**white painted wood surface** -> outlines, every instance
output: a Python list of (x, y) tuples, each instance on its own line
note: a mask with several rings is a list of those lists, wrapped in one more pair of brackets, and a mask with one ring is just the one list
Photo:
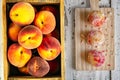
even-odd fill
[(3, 68), (3, 63), (4, 65), (3, 60), (3, 53), (4, 55), (3, 51), (3, 47), (4, 43), (3, 45), (3, 41), (2, 37), (3, 39), (2, 30), (2, 26), (3, 26), (2, 22), (3, 24), (2, 19), (2, 1), (0, 0), (0, 18), (1, 16), (0, 21), (0, 80), (4, 80), (3, 73), (4, 75)]
[[(115, 70), (111, 71), (76, 71), (75, 68), (75, 53), (74, 49), (75, 51), (74, 40), (74, 16), (75, 18), (74, 13), (74, 8), (79, 7), (90, 7), (89, 4), (89, 0), (65, 0), (65, 59), (66, 67), (65, 65), (66, 72), (65, 70), (66, 74), (66, 79), (64, 80), (120, 80), (120, 0), (112, 0), (110, 3), (110, 0), (100, 0), (99, 5), (102, 7), (109, 7), (111, 4), (112, 6), (115, 10), (115, 49), (116, 53), (114, 54), (116, 54), (115, 59), (116, 57), (115, 61), (116, 60), (115, 66)], [(2, 37), (2, 22), (0, 17), (0, 80), (4, 80), (3, 77), (3, 55), (1, 54), (4, 54), (3, 51), (2, 42), (1, 35)], [(0, 0), (0, 16), (2, 16), (2, 0)]]

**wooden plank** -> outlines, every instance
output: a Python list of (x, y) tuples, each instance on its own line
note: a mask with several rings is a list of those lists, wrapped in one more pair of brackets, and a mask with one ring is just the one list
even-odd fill
[(9, 77), (8, 80), (61, 80), (61, 77), (57, 77), (47, 78), (37, 78), (33, 77), (35, 78), (31, 77)]
[(56, 3), (60, 3), (60, 0), (6, 0), (7, 3), (13, 3), (21, 1), (24, 1), (32, 3), (36, 3), (40, 2), (41, 4), (45, 3), (43, 4), (48, 4), (53, 3), (51, 4)]
[[(65, 80), (65, 48), (64, 35), (64, 28), (65, 30), (64, 23), (64, 0), (60, 0), (60, 33), (61, 37), (60, 35), (61, 39), (61, 80)], [(52, 79), (51, 78), (51, 80), (52, 80)]]
[(7, 24), (6, 20), (7, 22), (6, 17), (6, 1), (3, 1), (2, 4), (2, 15), (3, 25), (3, 29), (2, 27), (3, 31), (2, 29), (3, 41), (3, 45), (4, 43), (3, 48), (4, 49), (3, 53), (4, 51), (3, 56), (4, 60), (3, 58), (4, 67), (3, 65), (4, 71), (4, 80), (7, 80), (9, 70), (7, 58), (7, 53), (6, 55), (7, 51), (7, 33), (6, 35), (7, 31)]
[(90, 0), (90, 5), (92, 10), (98, 10), (99, 8), (99, 0)]
[[(76, 69), (79, 70), (113, 70), (114, 68), (114, 53), (115, 55), (114, 50), (114, 12), (112, 8), (100, 8), (99, 10), (105, 14), (105, 15), (109, 15), (108, 18), (109, 18), (107, 22), (103, 25), (101, 29), (105, 35), (105, 41), (103, 45), (101, 46), (99, 46), (98, 50), (102, 51), (103, 49), (105, 52), (105, 58), (106, 56), (105, 60), (106, 59), (104, 64), (100, 67), (95, 67), (88, 63), (87, 64), (86, 57), (87, 59), (87, 54), (88, 50), (96, 49), (97, 48), (92, 46), (91, 49), (87, 43), (86, 45), (86, 41), (83, 41), (81, 42), (82, 39), (80, 35), (81, 35), (82, 32), (83, 36), (85, 34), (89, 31), (87, 30), (91, 30), (88, 28), (91, 27), (88, 22), (85, 21), (87, 21), (86, 18), (87, 20), (86, 16), (88, 15), (84, 15), (91, 12), (90, 8), (88, 9), (89, 8), (84, 9), (86, 8), (76, 8), (75, 11), (75, 48), (76, 48), (75, 52), (76, 50), (75, 54), (76, 60), (75, 58), (76, 64)], [(112, 15), (109, 14), (111, 13)], [(85, 26), (88, 25), (87, 27)]]

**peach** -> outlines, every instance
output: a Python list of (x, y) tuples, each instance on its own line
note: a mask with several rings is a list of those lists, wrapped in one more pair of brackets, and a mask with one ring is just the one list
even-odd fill
[(48, 34), (52, 32), (55, 28), (56, 24), (55, 16), (49, 11), (41, 11), (37, 13), (35, 18), (34, 23), (36, 26), (40, 28), (43, 34)]
[(19, 71), (24, 74), (29, 74), (28, 71), (28, 70), (27, 66), (23, 66), (25, 67), (18, 68)]
[(35, 11), (33, 7), (30, 3), (24, 2), (19, 2), (15, 4), (14, 4), (12, 8), (11, 7), (9, 15), (11, 20), (16, 24), (20, 26), (23, 26), (28, 25), (32, 23), (35, 17)]
[(11, 40), (15, 42), (19, 41), (18, 40), (18, 34), (21, 29), (21, 27), (13, 23), (12, 22), (9, 26), (8, 31), (8, 35)]
[(11, 64), (17, 67), (22, 67), (28, 62), (32, 55), (32, 54), (31, 50), (25, 48), (21, 46), (17, 43), (15, 43), (11, 45), (10, 46), (8, 49), (8, 59)]
[(41, 30), (33, 25), (27, 25), (29, 26), (24, 26), (26, 27), (22, 28), (18, 35), (18, 40), (19, 44), (28, 49), (35, 49), (36, 48), (41, 44), (43, 36)]
[(56, 16), (58, 15), (58, 11), (55, 7), (51, 6), (44, 6), (40, 9), (43, 10), (44, 12), (44, 10), (52, 12), (54, 15), (55, 16)]
[(50, 66), (49, 66), (48, 62), (40, 57), (34, 57), (28, 62), (27, 66), (29, 74), (36, 77), (42, 77), (46, 75), (49, 71), (50, 70)]
[(44, 37), (42, 43), (41, 44), (37, 49), (39, 54), (43, 59), (48, 60), (48, 61), (53, 60), (60, 54), (61, 50), (59, 41), (55, 38), (51, 36), (46, 36), (48, 37)]

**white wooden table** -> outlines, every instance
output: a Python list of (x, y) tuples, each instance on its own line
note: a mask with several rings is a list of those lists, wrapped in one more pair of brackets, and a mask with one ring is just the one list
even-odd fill
[[(111, 71), (76, 71), (75, 68), (75, 61), (74, 63), (75, 59), (74, 60), (75, 56), (75, 52), (74, 49), (75, 51), (74, 34), (74, 8), (79, 7), (90, 7), (89, 4), (89, 0), (65, 0), (65, 61), (66, 65), (65, 67), (66, 71), (64, 72), (66, 72), (65, 76), (66, 76), (65, 80), (120, 80), (120, 0), (100, 0), (99, 6), (100, 5), (102, 7), (110, 7), (110, 6), (114, 8), (115, 10), (115, 55), (116, 53), (115, 58), (116, 59), (115, 66), (115, 70)], [(2, 60), (3, 60), (3, 54), (2, 56), (3, 50), (3, 45), (4, 45), (2, 41), (3, 41), (2, 38), (3, 34), (2, 36), (2, 22), (1, 17), (0, 19), (0, 80), (4, 80), (3, 77), (4, 72), (3, 69), (3, 64), (4, 64)], [(0, 17), (2, 16), (2, 0), (0, 0)]]
[(2, 26), (3, 26), (2, 22), (3, 24), (2, 19), (2, 0), (0, 0), (0, 18), (1, 16), (0, 21), (0, 80), (4, 80), (3, 75), (4, 74), (3, 67), (3, 63), (4, 65), (3, 60), (3, 44), (4, 46), (3, 41), (2, 37), (3, 39), (2, 30)]

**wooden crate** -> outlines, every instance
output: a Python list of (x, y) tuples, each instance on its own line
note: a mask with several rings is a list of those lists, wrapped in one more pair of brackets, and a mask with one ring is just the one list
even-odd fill
[[(2, 0), (2, 16), (3, 24), (2, 28), (3, 26), (3, 30), (2, 34), (3, 32), (4, 46), (4, 54), (3, 52), (4, 58), (4, 80), (64, 80), (65, 78), (64, 62), (64, 0)], [(59, 8), (59, 14), (60, 12), (59, 16), (60, 14), (59, 19), (60, 17), (59, 22), (60, 37), (61, 49), (61, 53), (59, 57), (60, 59), (61, 66), (60, 70), (60, 74), (56, 76), (52, 75), (54, 76), (48, 76), (41, 78), (37, 78), (30, 76), (16, 76), (14, 75), (10, 76), (10, 72), (12, 70), (10, 70), (11, 68), (9, 63), (7, 59), (7, 54), (8, 42), (9, 42), (7, 38), (7, 26), (8, 22), (7, 24), (8, 19), (9, 15), (8, 17), (7, 6), (9, 4), (13, 4), (17, 2), (19, 2), (20, 1), (24, 1), (29, 2), (33, 5), (38, 5), (36, 6), (41, 5), (57, 5)]]

